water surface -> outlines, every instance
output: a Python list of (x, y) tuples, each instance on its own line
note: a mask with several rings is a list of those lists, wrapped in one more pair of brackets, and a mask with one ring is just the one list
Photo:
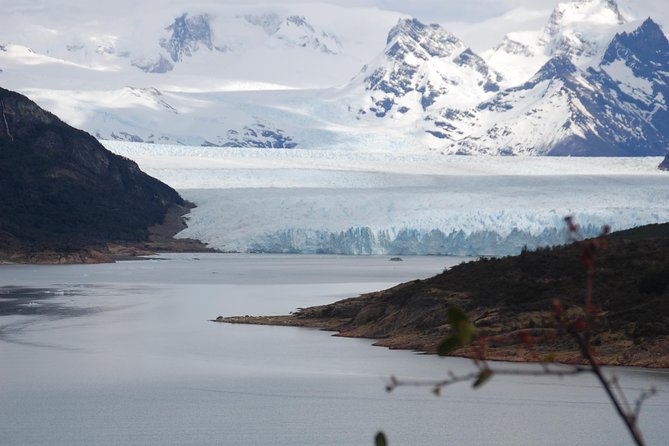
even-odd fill
[[(383, 428), (393, 445), (438, 444), (505, 445), (630, 445), (627, 434), (597, 384), (588, 376), (559, 380), (548, 378), (498, 377), (478, 391), (465, 384), (447, 389), (439, 399), (423, 388), (402, 388), (388, 395), (384, 390), (385, 380), (392, 375), (407, 378), (440, 378), (449, 370), (464, 371), (471, 367), (469, 360), (436, 357), (372, 347), (371, 341), (332, 337), (330, 333), (310, 329), (217, 324), (207, 321), (219, 315), (285, 314), (300, 307), (325, 303), (437, 273), (462, 259), (438, 257), (406, 257), (403, 262), (389, 262), (387, 257), (355, 257), (268, 255), (162, 255), (153, 260), (101, 265), (55, 266), (0, 266), (0, 436), (2, 445), (223, 445), (372, 445), (375, 432)], [(634, 369), (614, 369), (629, 396), (653, 384), (661, 392), (645, 405), (640, 421), (649, 444), (667, 444), (666, 412), (669, 407), (669, 372)]]

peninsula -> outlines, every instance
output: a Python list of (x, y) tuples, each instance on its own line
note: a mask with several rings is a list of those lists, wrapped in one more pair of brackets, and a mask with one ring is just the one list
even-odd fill
[[(335, 331), (341, 336), (373, 338), (378, 346), (434, 353), (438, 345), (451, 331), (446, 317), (449, 306), (462, 308), (483, 336), (489, 339), (486, 357), (492, 360), (537, 362), (549, 360), (566, 363), (582, 362), (577, 347), (566, 336), (560, 336), (552, 313), (552, 301), (559, 298), (568, 313), (576, 314), (583, 306), (586, 280), (580, 258), (581, 246), (575, 244), (524, 252), (517, 256), (481, 259), (458, 265), (432, 278), (407, 282), (386, 290), (371, 293), (326, 305), (302, 309), (290, 315), (267, 317), (217, 317), (216, 322), (312, 327)], [(606, 238), (608, 247), (596, 254), (593, 299), (600, 312), (596, 333), (592, 341), (597, 359), (601, 364), (669, 368), (669, 224), (645, 226), (612, 234)], [(472, 356), (472, 350), (461, 348), (453, 353), (459, 356)], [(550, 342), (527, 342), (528, 339), (550, 339)]]

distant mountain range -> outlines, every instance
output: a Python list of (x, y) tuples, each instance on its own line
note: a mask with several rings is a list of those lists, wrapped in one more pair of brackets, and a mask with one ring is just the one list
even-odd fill
[[(0, 33), (0, 84), (18, 89), (72, 123), (103, 139), (210, 146), (376, 150), (434, 150), (451, 154), (629, 156), (664, 155), (669, 147), (669, 40), (654, 18), (639, 20), (623, 13), (615, 0), (578, 0), (557, 5), (541, 30), (510, 33), (494, 49), (478, 54), (444, 27), (385, 12), (376, 21), (363, 21), (375, 11), (301, 5), (291, 9), (254, 7), (208, 11), (167, 9), (154, 17), (140, 31), (111, 21), (115, 34), (102, 34), (82, 21), (70, 30), (54, 29), (53, 39), (46, 39), (44, 17), (25, 14), (24, 21)], [(347, 84), (325, 88), (327, 81), (317, 81), (319, 72), (333, 81), (342, 70), (359, 71)], [(385, 48), (374, 57), (369, 44), (385, 25), (388, 30)], [(371, 24), (355, 40), (356, 22)]]

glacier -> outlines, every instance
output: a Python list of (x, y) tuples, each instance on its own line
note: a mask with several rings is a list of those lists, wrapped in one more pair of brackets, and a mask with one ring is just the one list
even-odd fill
[(311, 253), (370, 255), (439, 255), (496, 256), (519, 253), (524, 247), (533, 248), (567, 242), (563, 218), (570, 214), (579, 223), (584, 236), (596, 235), (604, 224), (618, 230), (646, 224), (669, 221), (669, 175), (656, 168), (662, 157), (608, 158), (456, 156), (421, 152), (285, 150), (275, 150), (178, 146), (111, 141), (103, 141), (106, 147), (116, 153), (134, 159), (143, 170), (178, 189), (184, 198), (198, 205), (188, 216), (188, 227), (177, 236), (197, 238), (219, 250), (234, 252)]

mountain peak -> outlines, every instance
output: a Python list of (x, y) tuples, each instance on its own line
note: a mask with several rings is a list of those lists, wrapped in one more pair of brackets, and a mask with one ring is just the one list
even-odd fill
[(654, 21), (653, 21), (651, 17), (647, 17), (642, 24), (634, 33), (642, 33), (658, 38), (664, 37), (666, 41), (666, 37), (663, 32), (660, 26)]
[(544, 64), (529, 82), (531, 84), (535, 84), (542, 81), (565, 77), (577, 72), (577, 68), (570, 59), (570, 58), (564, 55), (559, 55), (550, 59)]
[(406, 35), (414, 38), (414, 40), (418, 40), (418, 36), (425, 32), (427, 26), (414, 17), (409, 19), (399, 19), (397, 24), (389, 31), (387, 38), (386, 44), (389, 44), (396, 38), (400, 35)]
[(545, 30), (550, 35), (556, 35), (566, 28), (571, 28), (582, 24), (599, 25), (620, 25), (627, 22), (621, 13), (615, 0), (577, 0), (571, 2), (561, 3), (556, 6), (551, 15)]
[(614, 0), (578, 0), (571, 2), (558, 4), (553, 11), (548, 22), (543, 31), (542, 43), (546, 45), (549, 55), (560, 54), (589, 57), (595, 55), (601, 47), (597, 42), (598, 38), (593, 38), (597, 33), (597, 29), (608, 28), (622, 25), (626, 22)]
[(307, 20), (305, 16), (292, 15), (287, 17), (278, 24), (276, 31), (272, 34), (272, 38), (282, 41), (290, 46), (294, 46), (315, 49), (323, 53), (335, 55), (339, 53), (343, 49), (341, 42), (336, 36), (316, 28)]
[(353, 88), (364, 87), (363, 103), (357, 102), (349, 109), (357, 111), (358, 119), (369, 111), (378, 118), (388, 117), (405, 123), (420, 120), (416, 125), (421, 127), (423, 119), (417, 117), (426, 111), (440, 109), (465, 110), (488, 98), (499, 89), (500, 75), (489, 67), (481, 57), (465, 46), (461, 40), (437, 24), (427, 25), (416, 19), (402, 19), (390, 30), (385, 51), (362, 70), (361, 74), (351, 81)]
[(212, 37), (212, 33), (210, 25), (210, 17), (206, 14), (189, 16), (185, 13), (175, 19), (174, 22), (165, 29), (171, 33), (170, 39), (160, 39), (160, 46), (167, 50), (174, 62), (178, 62), (182, 60), (183, 56), (192, 56), (193, 52), (197, 51), (200, 43), (207, 47), (209, 50), (213, 50)]
[(659, 25), (650, 18), (647, 18), (638, 28), (631, 32), (624, 32), (616, 34), (607, 49), (602, 60), (602, 65), (609, 65), (618, 59), (623, 60), (633, 69), (640, 64), (651, 64), (656, 67), (662, 66), (669, 67), (669, 42)]
[(400, 19), (395, 27), (390, 30), (387, 40), (388, 49), (386, 55), (393, 57), (401, 57), (407, 52), (412, 52), (415, 56), (425, 60), (431, 57), (452, 57), (464, 51), (466, 47), (461, 40), (437, 24), (426, 25), (414, 18), (412, 19)]
[(488, 63), (495, 69), (503, 74), (509, 86), (519, 85), (531, 78), (544, 63), (554, 56), (567, 56), (580, 68), (598, 64), (613, 35), (626, 21), (614, 0), (575, 0), (570, 2), (559, 3), (553, 10), (546, 24), (542, 29), (535, 31), (514, 32), (507, 35), (502, 43), (497, 46), (487, 58)]

